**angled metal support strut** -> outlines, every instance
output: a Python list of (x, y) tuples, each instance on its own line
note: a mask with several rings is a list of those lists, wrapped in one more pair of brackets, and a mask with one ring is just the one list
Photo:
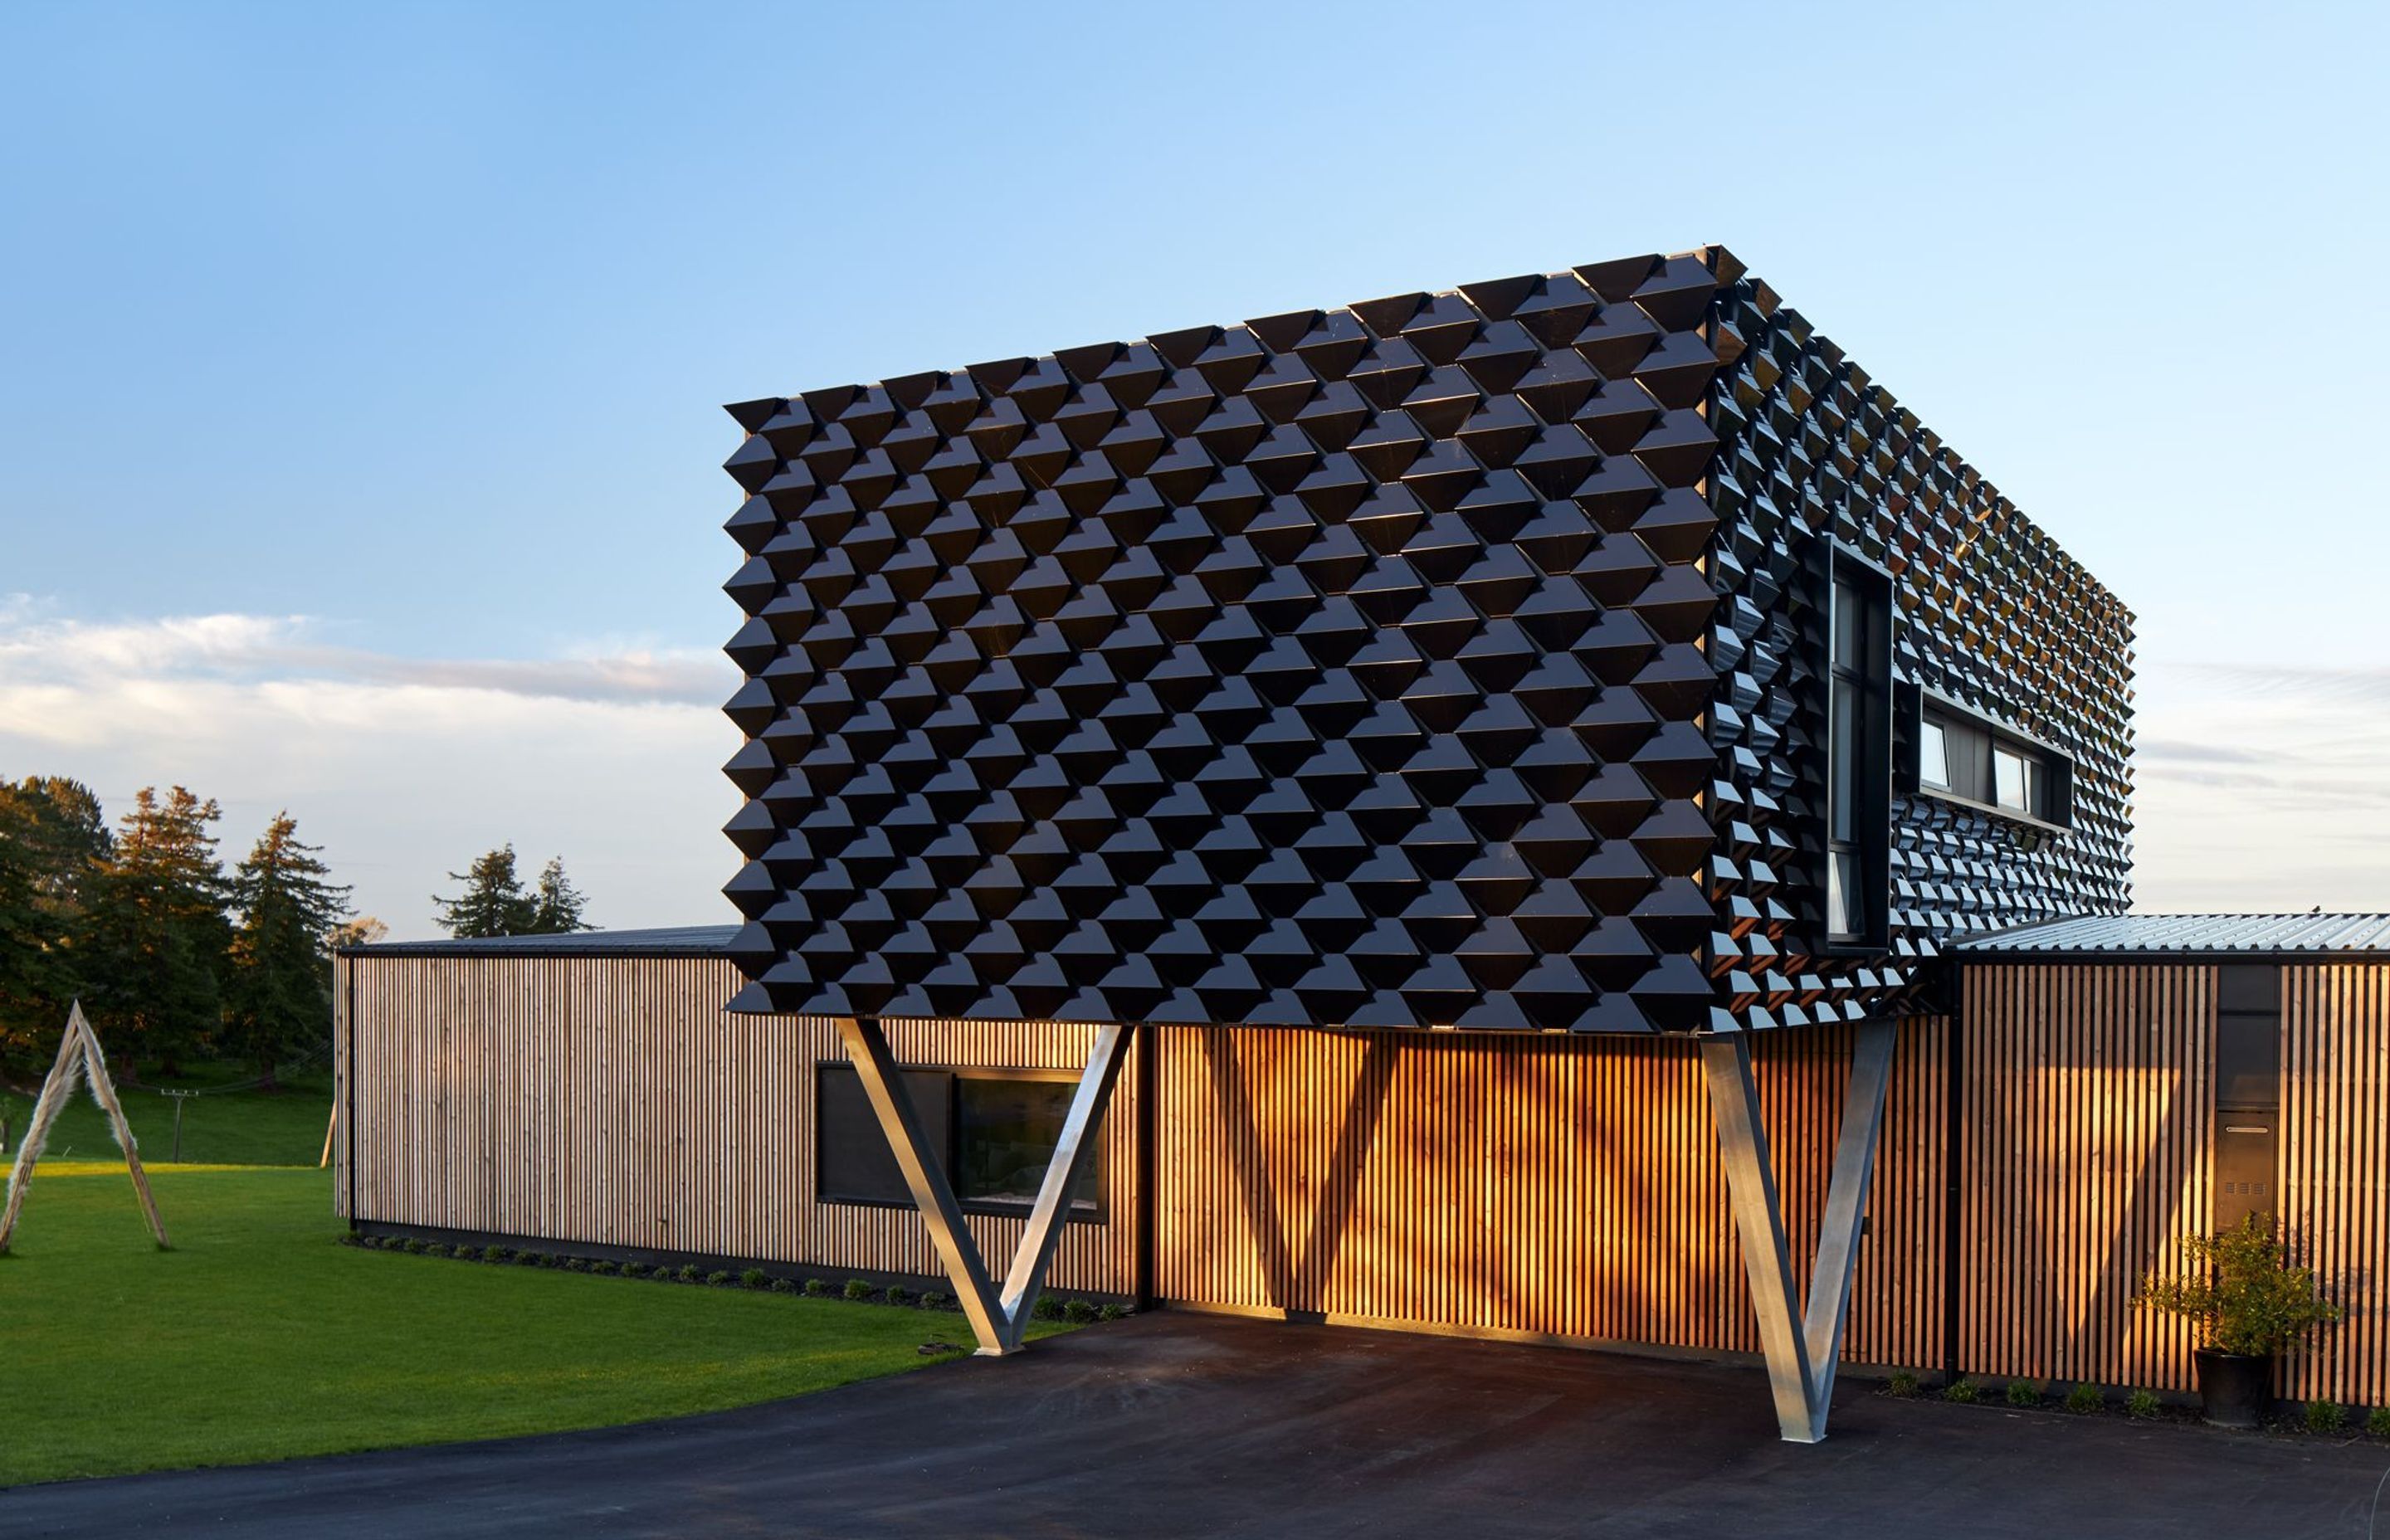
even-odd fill
[(1746, 1036), (1704, 1038), (1701, 1050), (1781, 1436), (1788, 1442), (1817, 1443), (1825, 1435), (1893, 1059), (1895, 1025), (1889, 1020), (1859, 1023), (1820, 1238), (1805, 1305), (1796, 1288)]
[(840, 1022), (851, 1059), (984, 1356), (1018, 1352), (1060, 1239), (1073, 1192), (1099, 1142), (1102, 1120), (1134, 1030), (1129, 1024), (1100, 1025), (1015, 1255), (1000, 1288), (994, 1282), (906, 1090), (879, 1020), (865, 1016)]

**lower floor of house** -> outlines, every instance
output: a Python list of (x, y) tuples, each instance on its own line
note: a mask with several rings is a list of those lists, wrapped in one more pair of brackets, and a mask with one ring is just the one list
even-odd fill
[[(1843, 1349), (1844, 1362), (1942, 1374), (2191, 1390), (2191, 1328), (2135, 1305), (2145, 1275), (2180, 1264), (2183, 1238), (2269, 1209), (2341, 1299), (2345, 1319), (2284, 1367), (2282, 1393), (2375, 1405), (2390, 1400), (2390, 969), (2373, 964), (1972, 961), (1956, 973), (1947, 1013), (1898, 1024)], [(1760, 1348), (1700, 1049), (1690, 1040), (1149, 1027), (1136, 1033), (1054, 1251), (1048, 1290), (1170, 1306), (1501, 1339), (1725, 1356)], [(601, 936), (572, 954), (366, 949), (340, 958), (338, 1192), (356, 1224), (941, 1285), (941, 1260), (831, 1020), (727, 1014), (736, 971), (721, 955), (606, 955)], [(1085, 1023), (889, 1020), (881, 1024), (925, 1136), (982, 1255), (1003, 1258), (1019, 1241), (1098, 1028)], [(1805, 1277), (1826, 1205), (1855, 1038), (1850, 1027), (1758, 1037), (1751, 1054), (1794, 1273)]]

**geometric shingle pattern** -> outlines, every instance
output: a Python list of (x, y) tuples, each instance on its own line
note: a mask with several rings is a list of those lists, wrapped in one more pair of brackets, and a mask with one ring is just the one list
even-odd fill
[[(1726, 926), (1711, 945), (1710, 966), (1727, 986), (1728, 1024), (1755, 1029), (1897, 1011), (1914, 1000), (1941, 939), (2070, 915), (2119, 915), (2130, 906), (2131, 612), (2107, 589), (1830, 341), (1729, 261), (1711, 330), (1726, 360), (1705, 412), (1722, 443), (1706, 489), (1719, 520), (1713, 571), (1723, 597), (1711, 650), (1722, 685), (1710, 731), (1722, 773), (1710, 808), (1721, 836), (1710, 883)], [(2065, 751), (2074, 762), (2072, 828), (2057, 834), (1919, 792), (1895, 776), (1890, 854), (1890, 954), (1879, 959), (1820, 956), (1824, 900), (1825, 553), (1831, 539), (1894, 573), (1894, 678), (1899, 690), (1928, 689), (2021, 728)], [(1895, 761), (1914, 776), (1913, 709), (1900, 709)]]
[[(726, 891), (747, 919), (732, 948), (750, 982), (734, 1009), (792, 1013), (1637, 1033), (1778, 1025), (1899, 1007), (1940, 917), (1970, 900), (1935, 870), (1967, 829), (1905, 831), (1895, 866), (1913, 890), (1892, 965), (1852, 969), (1812, 956), (1817, 913), (1815, 594), (1798, 577), (1823, 514), (1777, 494), (1787, 479), (1849, 477), (1842, 460), (1786, 459), (1780, 420), (1815, 407), (1800, 380), (1843, 367), (1722, 250), (1625, 260), (732, 405), (748, 437), (726, 467), (749, 495), (726, 526), (748, 558), (726, 588), (749, 617), (727, 649), (748, 677), (726, 709), (748, 740), (725, 769), (749, 800), (726, 830), (747, 861)], [(2067, 892), (2122, 893), (2121, 877), (1976, 851), (2018, 919)], [(1735, 465), (1716, 480), (1723, 422)], [(2121, 764), (2113, 835), (2124, 853)], [(1965, 604), (1960, 646), (1985, 624)], [(2009, 688), (1998, 670), (1960, 687)]]

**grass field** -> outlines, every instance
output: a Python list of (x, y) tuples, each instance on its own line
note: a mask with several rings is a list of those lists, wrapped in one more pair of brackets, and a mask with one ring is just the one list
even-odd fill
[(149, 1242), (121, 1162), (45, 1162), (33, 1181), (13, 1253), (0, 1261), (0, 1366), (16, 1415), (0, 1441), (0, 1484), (608, 1425), (786, 1396), (934, 1362), (916, 1350), (932, 1340), (970, 1341), (960, 1317), (915, 1310), (420, 1257), (341, 1246), (328, 1174), (313, 1170), (157, 1167), (151, 1177), (174, 1251), (160, 1252)]
[[(247, 1091), (213, 1095), (213, 1087), (248, 1080), (250, 1072), (235, 1066), (166, 1083), (175, 1088), (209, 1091), (185, 1102), (181, 1152), (184, 1162), (250, 1165), (315, 1165), (321, 1152), (331, 1102), (331, 1076), (320, 1067), (272, 1093)], [(114, 1159), (117, 1152), (104, 1115), (80, 1084), (48, 1140), (45, 1158)], [(173, 1152), (173, 1101), (154, 1092), (127, 1085), (120, 1095), (145, 1162), (166, 1162)], [(26, 1090), (0, 1091), (0, 1116), (9, 1126), (4, 1151), (12, 1159), (31, 1116), (38, 1084)]]

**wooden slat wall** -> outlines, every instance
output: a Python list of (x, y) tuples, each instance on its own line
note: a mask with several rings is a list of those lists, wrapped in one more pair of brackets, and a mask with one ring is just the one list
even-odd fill
[(2345, 1319), (2284, 1365), (2283, 1392), (2297, 1398), (2321, 1397), (2368, 1406), (2390, 1405), (2390, 969), (2376, 965), (2288, 966), (2282, 971), (2284, 1029), (2280, 1159), (2285, 1218), (2301, 1259), (2314, 1266), (2344, 1307)]
[(2132, 1302), (2149, 1270), (2180, 1264), (2182, 1236), (2209, 1227), (2216, 971), (2207, 966), (2102, 964), (1970, 967), (1964, 970), (1960, 1015), (1965, 1059), (1959, 1369), (1986, 1377), (2075, 1380), (2178, 1390), (2193, 1388), (2191, 1331), (2183, 1323), (2135, 1308)]
[[(813, 1107), (816, 1064), (844, 1059), (834, 1023), (824, 1019), (731, 1016), (720, 1007), (738, 986), (731, 965), (720, 959), (344, 958), (342, 982), (355, 992), (340, 1058), (356, 1096), (355, 1218), (903, 1274), (939, 1273), (919, 1217), (909, 1210), (816, 1204)], [(1067, 1225), (1050, 1278), (1056, 1288), (1124, 1293), (1133, 1287), (1136, 1085), (1124, 1077), (1107, 1120), (1101, 1181), (1108, 1223)], [(1075, 1024), (889, 1021), (892, 1046), (904, 1063), (1070, 1070), (1083, 1066), (1094, 1029)], [(1021, 1218), (972, 1215), (970, 1227), (999, 1273), (1025, 1225)]]
[[(1173, 1031), (1163, 1037), (1158, 1263), (1162, 1293), (1181, 1303), (1522, 1336), (1755, 1351), (1756, 1341), (1697, 1053), (1686, 1041), (1356, 1034), (1211, 1029)], [(1846, 1354), (1857, 1361), (1938, 1365), (1941, 1350), (1947, 1024), (1924, 1020), (1904, 1026)], [(1756, 1053), (1780, 1183), (1805, 1278), (1849, 1069), (1847, 1032), (1762, 1038)]]

